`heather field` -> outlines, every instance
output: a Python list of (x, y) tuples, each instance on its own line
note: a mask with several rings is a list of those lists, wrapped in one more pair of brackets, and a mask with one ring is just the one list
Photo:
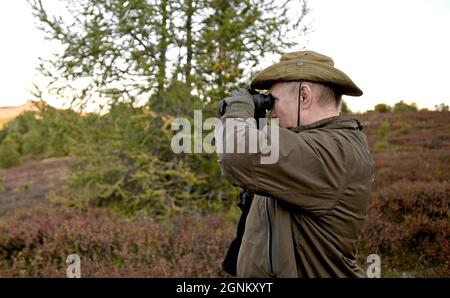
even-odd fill
[(378, 253), (381, 257), (385, 276), (420, 277), (450, 277), (449, 263), (450, 255), (449, 205), (450, 191), (450, 114), (431, 112), (406, 112), (402, 113), (386, 113), (363, 115), (359, 117), (365, 124), (375, 163), (375, 177), (369, 212), (361, 242), (360, 259), (370, 253)]
[[(117, 212), (117, 202), (133, 192), (127, 187), (114, 191), (113, 202), (81, 204), (69, 204), (63, 199), (73, 193), (75, 189), (65, 190), (72, 178), (70, 165), (77, 164), (76, 152), (68, 152), (60, 156), (42, 155), (38, 158), (23, 158), (20, 164), (1, 171), (0, 219), (0, 277), (66, 277), (66, 259), (69, 254), (78, 254), (81, 259), (81, 273), (83, 277), (227, 277), (220, 267), (229, 243), (233, 238), (240, 211), (236, 206), (235, 190), (228, 191), (216, 182), (218, 167), (196, 167), (202, 180), (189, 182), (201, 190), (207, 205), (190, 205), (187, 212), (158, 213), (154, 216), (148, 212)], [(358, 115), (367, 134), (375, 163), (375, 177), (368, 216), (358, 247), (358, 260), (362, 268), (367, 269), (366, 256), (375, 253), (381, 256), (381, 273), (383, 277), (450, 277), (449, 199), (450, 195), (450, 112), (391, 112)], [(169, 176), (169, 181), (184, 181), (191, 176)], [(163, 201), (177, 209), (178, 201)], [(160, 208), (153, 200), (143, 203)], [(163, 198), (166, 193), (154, 190), (153, 195), (159, 194)], [(221, 198), (221, 204), (214, 205), (215, 198)], [(120, 198), (119, 192), (126, 192)], [(187, 197), (190, 201), (197, 197)]]

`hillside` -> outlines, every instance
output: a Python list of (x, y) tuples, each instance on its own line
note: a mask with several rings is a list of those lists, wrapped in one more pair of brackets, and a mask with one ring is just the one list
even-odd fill
[(10, 121), (14, 119), (18, 116), (24, 112), (29, 111), (37, 111), (38, 109), (36, 105), (36, 102), (32, 101), (27, 101), (25, 104), (17, 106), (4, 107), (0, 107), (0, 129), (1, 129)]
[[(233, 237), (239, 213), (237, 207), (226, 208), (204, 215), (179, 215), (160, 221), (144, 215), (127, 219), (110, 212), (111, 208), (105, 206), (76, 208), (62, 206), (49, 199), (56, 194), (66, 196), (64, 189), (68, 182), (69, 166), (77, 160), (72, 157), (37, 160), (28, 159), (18, 166), (1, 171), (0, 176), (3, 180), (3, 190), (0, 194), (0, 276), (65, 276), (64, 259), (68, 253), (79, 253), (82, 259), (91, 260), (83, 264), (84, 276), (101, 277), (109, 276), (192, 277), (217, 277), (226, 276), (219, 268), (228, 244)], [(361, 240), (358, 246), (358, 261), (363, 269), (367, 268), (366, 257), (373, 253), (381, 255), (383, 277), (450, 277), (449, 259), (450, 249), (448, 218), (450, 191), (450, 112), (402, 112), (396, 113), (374, 113), (355, 116), (362, 121), (375, 162), (375, 176), (368, 214)], [(1, 262), (1, 255), (10, 262)]]

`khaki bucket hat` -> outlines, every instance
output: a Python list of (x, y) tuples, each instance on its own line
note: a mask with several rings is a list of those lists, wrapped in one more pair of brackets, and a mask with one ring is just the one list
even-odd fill
[(329, 57), (313, 51), (298, 51), (283, 54), (279, 62), (259, 72), (253, 79), (250, 85), (252, 89), (266, 90), (270, 89), (273, 84), (277, 82), (288, 81), (297, 81), (302, 80), (326, 84), (334, 87), (339, 92), (346, 95), (355, 96), (361, 96), (363, 92), (344, 72), (334, 67), (334, 61)]

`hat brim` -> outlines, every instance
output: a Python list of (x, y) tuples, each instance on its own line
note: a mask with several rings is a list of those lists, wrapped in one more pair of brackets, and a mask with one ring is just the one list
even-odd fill
[(346, 74), (335, 67), (312, 61), (298, 60), (290, 60), (277, 63), (259, 72), (253, 79), (250, 85), (252, 89), (266, 90), (270, 89), (274, 83), (288, 81), (296, 81), (303, 80), (333, 85), (342, 94), (353, 96), (361, 96), (363, 92)]

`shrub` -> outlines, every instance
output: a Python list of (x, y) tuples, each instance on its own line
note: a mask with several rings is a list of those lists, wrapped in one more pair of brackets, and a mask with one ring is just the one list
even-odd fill
[(223, 180), (215, 158), (205, 154), (179, 155), (173, 154), (170, 145), (173, 134), (164, 115), (153, 113), (144, 108), (135, 108), (128, 104), (118, 104), (113, 106), (110, 112), (98, 119), (94, 119), (90, 125), (85, 125), (84, 140), (77, 148), (78, 154), (81, 158), (80, 163), (74, 167), (71, 179), (72, 197), (75, 204), (85, 206), (110, 206), (122, 214), (131, 215), (138, 213), (150, 214), (159, 217), (169, 217), (175, 214), (203, 212), (227, 206), (235, 198), (233, 187)]
[(378, 151), (383, 151), (389, 148), (388, 139), (389, 135), (390, 125), (388, 121), (383, 121), (379, 127), (378, 129), (377, 138), (377, 142), (375, 145), (375, 149)]
[(23, 137), (23, 141), (22, 148), (23, 155), (28, 155), (37, 156), (43, 154), (45, 150), (46, 146), (45, 140), (37, 129), (32, 129), (26, 133)]
[(375, 105), (374, 110), (376, 112), (384, 113), (386, 112), (390, 112), (392, 109), (389, 105), (382, 103)]
[(411, 105), (406, 104), (402, 99), (401, 101), (396, 103), (393, 108), (393, 111), (396, 112), (414, 112), (418, 110), (417, 107), (418, 106), (414, 103), (410, 104)]
[(11, 137), (6, 137), (0, 145), (0, 168), (8, 168), (14, 166), (19, 165), (21, 161), (20, 146), (15, 138)]

